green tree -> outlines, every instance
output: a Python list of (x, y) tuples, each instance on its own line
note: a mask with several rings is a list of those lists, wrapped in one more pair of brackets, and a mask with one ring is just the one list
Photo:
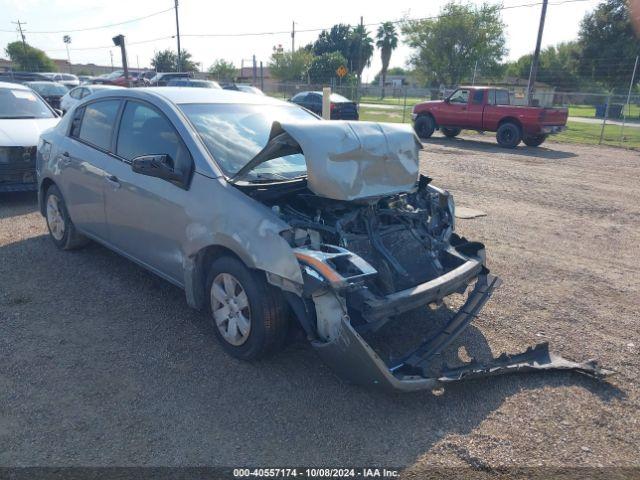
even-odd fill
[(579, 70), (583, 76), (608, 88), (623, 87), (629, 84), (635, 58), (640, 51), (640, 39), (636, 36), (631, 22), (629, 9), (625, 0), (606, 0), (585, 16), (582, 21), (579, 32), (579, 42), (582, 49)]
[(500, 73), (500, 62), (507, 52), (504, 33), (505, 27), (500, 15), (501, 5), (492, 5), (485, 3), (478, 7), (471, 4), (461, 4), (450, 2), (443, 7), (438, 17), (434, 19), (410, 20), (403, 23), (402, 32), (408, 45), (414, 49), (410, 62), (415, 68), (416, 73), (428, 84), (443, 84), (447, 86), (456, 86), (464, 79), (471, 79), (476, 61), (479, 70), (486, 76), (491, 77)]
[(294, 52), (290, 52), (275, 51), (272, 55), (269, 64), (270, 72), (272, 76), (281, 81), (287, 81), (291, 82), (300, 81), (306, 81), (310, 66), (314, 57), (312, 53), (303, 48)]
[(354, 72), (359, 78), (365, 67), (369, 65), (374, 51), (373, 40), (363, 26), (359, 25), (353, 28), (349, 25), (342, 24), (338, 24), (333, 26), (330, 30), (323, 30), (319, 35), (317, 40), (313, 43), (312, 50), (316, 56), (320, 56), (324, 54), (337, 52), (340, 53), (345, 60), (344, 64), (350, 72)]
[[(157, 72), (173, 72), (177, 71), (178, 60), (176, 52), (170, 49), (166, 49), (155, 53), (154, 57), (151, 59), (151, 64)], [(181, 52), (180, 65), (181, 63), (181, 71), (186, 72), (198, 71), (199, 63), (191, 61), (191, 55), (188, 51), (183, 49)]]
[(21, 70), (50, 72), (51, 71), (57, 71), (56, 65), (43, 51), (33, 47), (20, 41), (10, 42), (6, 47), (5, 51), (8, 56), (17, 69)]
[(208, 68), (208, 73), (218, 81), (232, 81), (235, 79), (237, 70), (232, 62), (228, 62), (223, 59), (218, 59)]
[(317, 84), (324, 83), (328, 83), (337, 76), (336, 71), (340, 66), (345, 65), (346, 60), (340, 52), (334, 51), (336, 52), (330, 52), (314, 57), (309, 68), (309, 77), (311, 82)]
[(382, 65), (381, 73), (382, 79), (382, 83), (381, 98), (384, 99), (385, 95), (385, 87), (386, 77), (392, 53), (397, 47), (398, 43), (398, 35), (395, 27), (392, 22), (384, 22), (378, 29), (376, 35), (376, 45), (380, 50)]
[(177, 59), (177, 54), (173, 51), (169, 49), (156, 52), (151, 60), (151, 64), (157, 72), (171, 72), (176, 71)]
[[(537, 77), (537, 81), (543, 82), (565, 91), (580, 88), (583, 84), (579, 71), (581, 52), (581, 48), (577, 42), (565, 42), (557, 45), (548, 47), (542, 50), (540, 54)], [(521, 57), (516, 61), (506, 65), (505, 74), (510, 76), (527, 79), (529, 76), (532, 59), (532, 55), (528, 54)]]
[[(409, 71), (401, 67), (392, 67), (387, 70), (387, 75), (404, 75), (409, 76), (412, 72)], [(375, 85), (380, 83), (381, 76), (381, 72), (378, 72), (374, 77), (371, 83)]]

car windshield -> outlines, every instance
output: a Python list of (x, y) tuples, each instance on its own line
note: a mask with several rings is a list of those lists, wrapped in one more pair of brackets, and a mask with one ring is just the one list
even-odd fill
[[(316, 119), (316, 117), (296, 106), (236, 104), (183, 104), (179, 106), (194, 126), (212, 156), (227, 176), (233, 176), (267, 145), (273, 121), (302, 121)], [(306, 164), (301, 154), (294, 154), (270, 160), (258, 166), (248, 174), (248, 179), (261, 180), (286, 180), (306, 174)]]
[(17, 89), (0, 89), (0, 119), (7, 119), (54, 118), (54, 114), (42, 100), (33, 92), (29, 90)]
[(28, 86), (43, 96), (63, 95), (68, 92), (68, 89), (63, 85), (53, 82), (44, 82), (42, 83), (29, 83)]

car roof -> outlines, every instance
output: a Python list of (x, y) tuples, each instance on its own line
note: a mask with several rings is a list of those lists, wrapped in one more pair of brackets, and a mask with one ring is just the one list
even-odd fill
[[(287, 102), (266, 96), (260, 96), (239, 91), (219, 89), (203, 89), (184, 87), (153, 87), (141, 89), (146, 92), (162, 97), (176, 104), (219, 103), (234, 104), (232, 103), (247, 104), (286, 105), (291, 105)], [(133, 93), (134, 89), (128, 91)]]
[(79, 87), (86, 88), (90, 88), (95, 90), (110, 89), (121, 89), (125, 88), (120, 86), (114, 85), (108, 85), (94, 84), (91, 84), (87, 85), (81, 85), (75, 88), (81, 88)]
[(4, 82), (0, 82), (0, 88), (26, 90), (30, 90), (27, 86), (17, 83)]

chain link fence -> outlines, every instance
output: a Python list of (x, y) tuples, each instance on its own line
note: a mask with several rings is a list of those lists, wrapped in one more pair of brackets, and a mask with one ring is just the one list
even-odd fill
[[(560, 107), (568, 109), (569, 117), (567, 130), (556, 137), (559, 140), (571, 142), (604, 145), (620, 146), (628, 148), (640, 149), (640, 95), (632, 94), (627, 102), (627, 94), (618, 92), (558, 92), (552, 87), (537, 88), (533, 98), (534, 103), (544, 107)], [(408, 86), (387, 86), (384, 90), (384, 97), (381, 86), (363, 85), (359, 88), (355, 85), (342, 84), (336, 81), (328, 85), (318, 85), (302, 83), (286, 83), (264, 82), (264, 90), (266, 94), (286, 100), (303, 91), (321, 91), (324, 86), (332, 86), (332, 91), (359, 103), (361, 120), (411, 123), (411, 110), (415, 104), (427, 100), (441, 100), (450, 94), (455, 88), (420, 88)], [(509, 90), (512, 104), (526, 105), (524, 86), (495, 86)]]

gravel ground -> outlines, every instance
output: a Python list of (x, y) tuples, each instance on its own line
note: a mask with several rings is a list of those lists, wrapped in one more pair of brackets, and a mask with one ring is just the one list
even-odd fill
[[(48, 238), (33, 195), (0, 195), (0, 466), (45, 465), (222, 465), (226, 466), (379, 465), (406, 467), (405, 476), (422, 478), (433, 465), (485, 468), (508, 466), (640, 466), (639, 328), (637, 319), (640, 279), (636, 271), (640, 254), (640, 156), (630, 151), (560, 144), (506, 151), (495, 146), (492, 136), (449, 140), (435, 137), (424, 145), (423, 169), (437, 184), (453, 191), (458, 205), (483, 210), (488, 216), (457, 222), (460, 233), (486, 243), (491, 270), (505, 282), (455, 347), (451, 356), (521, 351), (532, 344), (548, 340), (555, 351), (575, 361), (593, 357), (619, 373), (606, 384), (572, 373), (526, 374), (471, 381), (447, 387), (444, 391), (397, 394), (376, 393), (340, 382), (304, 342), (295, 342), (275, 358), (250, 365), (225, 356), (203, 314), (189, 310), (181, 291), (95, 243), (78, 252), (58, 252)], [(391, 324), (381, 334), (395, 333)]]

